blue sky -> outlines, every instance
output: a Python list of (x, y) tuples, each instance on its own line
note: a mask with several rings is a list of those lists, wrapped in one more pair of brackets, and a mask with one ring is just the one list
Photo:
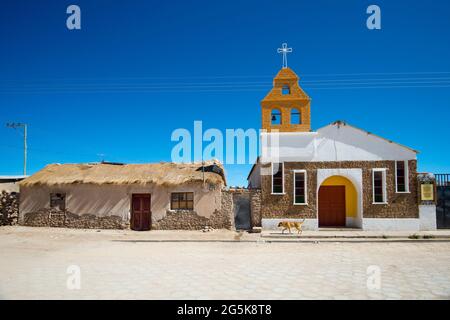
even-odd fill
[[(170, 141), (172, 130), (179, 128), (193, 129), (194, 120), (202, 120), (204, 128), (260, 128), (260, 102), (270, 88), (272, 79), (281, 66), (281, 57), (275, 51), (284, 41), (295, 50), (289, 57), (289, 65), (301, 78), (301, 85), (312, 99), (312, 126), (316, 129), (338, 119), (419, 150), (419, 171), (449, 172), (448, 119), (450, 115), (450, 18), (450, 1), (422, 1), (282, 1), (106, 1), (43, 1), (10, 0), (2, 3), (0, 17), (0, 174), (20, 174), (22, 170), (22, 138), (19, 132), (5, 126), (6, 122), (26, 122), (29, 126), (28, 172), (33, 173), (50, 163), (99, 161), (102, 153), (107, 161), (148, 162), (170, 161), (171, 148), (176, 144)], [(66, 28), (66, 7), (71, 4), (79, 5), (82, 12), (82, 30), (70, 31)], [(366, 8), (371, 4), (380, 5), (382, 15), (382, 30), (366, 29)], [(250, 165), (227, 165), (229, 185), (244, 185)]]

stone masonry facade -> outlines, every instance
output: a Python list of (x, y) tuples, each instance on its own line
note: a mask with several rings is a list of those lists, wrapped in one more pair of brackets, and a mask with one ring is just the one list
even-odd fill
[(109, 216), (97, 216), (93, 214), (88, 214), (78, 215), (70, 212), (47, 208), (43, 208), (37, 211), (25, 214), (23, 221), (21, 224), (26, 226), (47, 227), (62, 227), (73, 228), (96, 229), (125, 229), (129, 228), (129, 222), (122, 219), (121, 217), (113, 215)]
[[(418, 202), (416, 160), (408, 160), (409, 184), (409, 193), (396, 193), (395, 188), (395, 161), (353, 161), (331, 162), (284, 162), (284, 195), (271, 195), (271, 175), (262, 175), (261, 186), (262, 193), (261, 198), (262, 203), (261, 210), (261, 218), (317, 218), (317, 203), (316, 199), (317, 181), (317, 169), (337, 169), (335, 168), (347, 169), (362, 168), (363, 218), (418, 218)], [(386, 187), (388, 204), (372, 204), (372, 168), (387, 168), (386, 175)], [(293, 205), (293, 177), (292, 170), (306, 170), (307, 174), (307, 189), (308, 205)], [(270, 169), (270, 163), (263, 166)]]
[[(274, 79), (274, 86), (264, 99), (261, 101), (262, 113), (262, 128), (268, 132), (276, 131), (285, 132), (309, 132), (311, 120), (310, 117), (310, 99), (300, 87), (298, 82), (299, 78), (290, 68), (282, 68)], [(281, 119), (279, 124), (274, 124), (272, 120), (272, 111), (274, 111), (277, 110), (280, 114)], [(291, 120), (292, 111), (299, 111), (301, 122), (296, 124)], [(289, 88), (289, 94), (284, 94), (282, 89), (286, 87)]]
[(13, 192), (8, 192), (4, 190), (0, 192), (0, 225), (15, 225), (18, 223), (19, 205), (19, 193)]
[(250, 205), (251, 219), (252, 227), (261, 227), (261, 190), (259, 189), (250, 189)]

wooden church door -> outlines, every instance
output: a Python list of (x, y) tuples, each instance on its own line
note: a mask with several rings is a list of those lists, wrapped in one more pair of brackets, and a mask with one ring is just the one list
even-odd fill
[(321, 186), (319, 189), (319, 208), (318, 212), (319, 220), (319, 227), (340, 227), (345, 226), (346, 207), (345, 202), (345, 186)]

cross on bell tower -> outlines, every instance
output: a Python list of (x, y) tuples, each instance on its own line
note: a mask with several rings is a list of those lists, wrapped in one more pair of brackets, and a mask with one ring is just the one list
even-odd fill
[(278, 47), (277, 52), (282, 54), (283, 56), (283, 68), (287, 68), (287, 54), (292, 52), (293, 51), (292, 48), (288, 48), (287, 43), (283, 43), (281, 48), (279, 48)]

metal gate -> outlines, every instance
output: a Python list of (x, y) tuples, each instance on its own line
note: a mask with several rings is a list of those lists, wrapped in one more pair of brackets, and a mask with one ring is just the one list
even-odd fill
[(249, 192), (245, 193), (237, 193), (233, 194), (234, 212), (235, 222), (235, 226), (236, 230), (247, 230), (251, 229), (251, 222), (250, 203)]
[(435, 174), (437, 193), (436, 221), (438, 229), (450, 229), (450, 174)]

